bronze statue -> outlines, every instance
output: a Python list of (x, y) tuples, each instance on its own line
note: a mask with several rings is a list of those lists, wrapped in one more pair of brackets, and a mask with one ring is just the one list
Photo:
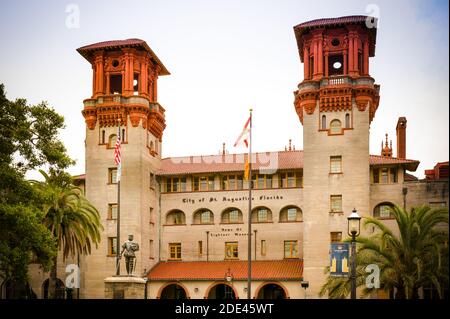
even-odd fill
[(123, 244), (122, 246), (122, 250), (120, 254), (121, 259), (123, 252), (125, 257), (125, 263), (128, 276), (129, 275), (131, 275), (135, 267), (136, 259), (135, 252), (139, 250), (139, 246), (138, 243), (133, 241), (133, 235), (129, 235), (128, 237), (128, 241)]

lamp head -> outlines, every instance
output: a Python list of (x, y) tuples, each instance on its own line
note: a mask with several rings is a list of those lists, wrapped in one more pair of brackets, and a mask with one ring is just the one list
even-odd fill
[(360, 222), (361, 218), (357, 212), (356, 209), (353, 209), (352, 213), (347, 217), (348, 221), (348, 232), (349, 236), (358, 236), (360, 232)]

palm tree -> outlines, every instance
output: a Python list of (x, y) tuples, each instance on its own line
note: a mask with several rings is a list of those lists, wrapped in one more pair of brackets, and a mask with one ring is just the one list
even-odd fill
[[(78, 254), (90, 254), (92, 243), (97, 247), (100, 240), (100, 232), (103, 228), (100, 221), (100, 216), (96, 208), (85, 198), (81, 189), (73, 185), (67, 174), (61, 173), (50, 176), (40, 169), (40, 173), (45, 177), (45, 182), (31, 181), (41, 196), (42, 200), (41, 204), (44, 215), (43, 222), (45, 226), (49, 228), (55, 239), (57, 244), (57, 251), (63, 251), (63, 260), (65, 260), (69, 255), (73, 257)], [(57, 265), (57, 255), (50, 273), (49, 288), (49, 298), (56, 298)]]
[[(448, 232), (442, 230), (441, 226), (448, 225), (448, 209), (432, 209), (427, 206), (412, 208), (409, 213), (400, 207), (396, 206), (390, 209), (395, 218), (398, 229), (398, 235), (381, 221), (370, 217), (364, 219), (364, 227), (372, 226), (376, 232), (370, 237), (357, 237), (357, 286), (364, 286), (367, 274), (364, 269), (370, 264), (377, 264), (380, 269), (380, 288), (388, 292), (396, 290), (396, 298), (401, 299), (405, 298), (410, 299), (418, 298), (419, 287), (432, 287), (438, 292), (439, 298), (443, 297), (443, 288), (448, 286), (449, 281), (448, 272)], [(350, 278), (334, 278), (329, 276), (320, 293), (323, 297), (327, 292), (330, 298), (345, 298), (350, 293)], [(363, 295), (372, 292), (374, 288), (364, 288)]]

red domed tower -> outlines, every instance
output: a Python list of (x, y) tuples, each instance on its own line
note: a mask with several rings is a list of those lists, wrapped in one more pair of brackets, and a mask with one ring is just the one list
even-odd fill
[(376, 30), (376, 19), (364, 16), (348, 16), (336, 18), (322, 19), (305, 22), (294, 27), (300, 58), (304, 65), (304, 78), (294, 93), (295, 97), (294, 105), (303, 127), (303, 160), (304, 176), (303, 198), (304, 226), (303, 241), (304, 263), (304, 279), (310, 282), (309, 294), (317, 298), (321, 287), (325, 281), (324, 268), (329, 265), (330, 239), (332, 233), (347, 234), (347, 217), (355, 207), (361, 216), (369, 216), (370, 188), (369, 140), (370, 123), (373, 119), (379, 103), (379, 87), (369, 73), (369, 58), (375, 56)]
[[(157, 101), (157, 85), (158, 77), (170, 73), (143, 39), (129, 39), (102, 42), (80, 47), (77, 51), (92, 64), (93, 77), (91, 97), (83, 101), (85, 107), (82, 111), (86, 124), (86, 195), (99, 211), (104, 229), (99, 247), (86, 257), (83, 264), (90, 270), (83, 272), (81, 296), (85, 298), (101, 298), (105, 296), (104, 279), (116, 273), (116, 255), (117, 241), (122, 244), (129, 234), (133, 234), (135, 241), (139, 243), (141, 249), (136, 253), (137, 259), (135, 274), (141, 274), (154, 265), (158, 249), (158, 215), (153, 213), (158, 211), (158, 196), (155, 175), (156, 171), (161, 168), (161, 159), (162, 137), (165, 126), (165, 110)], [(117, 166), (114, 160), (114, 150), (120, 124), (121, 154), (120, 202), (118, 199)], [(120, 221), (119, 239), (117, 239), (117, 224)], [(119, 202), (120, 204), (120, 220), (117, 219)], [(125, 268), (122, 261), (122, 273)]]

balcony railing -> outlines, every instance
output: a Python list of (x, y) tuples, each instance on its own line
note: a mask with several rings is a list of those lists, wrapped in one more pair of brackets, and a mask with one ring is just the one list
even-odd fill
[(368, 76), (364, 77), (353, 78), (349, 76), (345, 75), (338, 75), (336, 76), (324, 77), (317, 81), (311, 80), (304, 81), (298, 85), (299, 92), (303, 91), (314, 90), (330, 86), (342, 85), (357, 86), (361, 85), (366, 86), (374, 86), (374, 79)]

